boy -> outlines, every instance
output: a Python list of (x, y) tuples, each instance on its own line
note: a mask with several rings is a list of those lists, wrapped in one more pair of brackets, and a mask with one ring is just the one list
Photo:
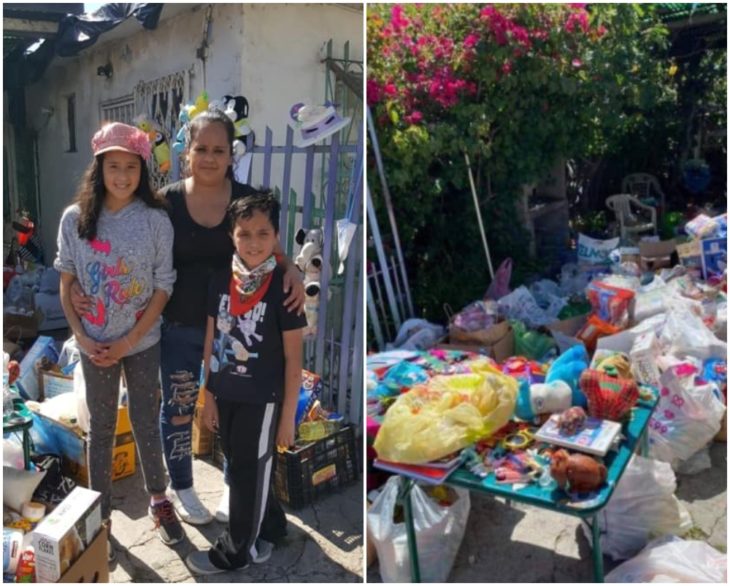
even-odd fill
[(218, 432), (229, 465), (230, 487), (230, 508), (228, 528), (209, 551), (192, 552), (187, 559), (190, 569), (197, 574), (212, 574), (246, 567), (249, 562), (264, 563), (270, 556), (273, 545), (258, 538), (269, 495), (274, 443), (285, 448), (294, 444), (296, 404), (301, 380), (302, 356), (302, 329), (306, 324), (306, 318), (287, 312), (283, 302), (282, 270), (275, 264), (274, 249), (278, 238), (279, 204), (270, 193), (257, 193), (231, 202), (228, 210), (235, 249), (231, 269), (213, 278), (210, 287), (204, 357), (207, 382), (203, 420), (208, 428)]

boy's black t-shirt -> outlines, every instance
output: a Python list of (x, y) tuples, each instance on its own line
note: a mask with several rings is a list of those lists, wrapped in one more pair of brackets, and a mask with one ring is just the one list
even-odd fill
[(280, 402), (284, 396), (284, 383), (285, 365), (282, 332), (306, 327), (306, 318), (293, 312), (288, 312), (284, 305), (283, 280), (283, 270), (277, 266), (274, 270), (271, 282), (266, 293), (259, 303), (242, 316), (234, 317), (229, 314), (229, 290), (231, 275), (231, 269), (217, 273), (211, 280), (207, 314), (215, 319), (213, 350), (208, 381), (205, 387), (217, 397), (244, 403), (257, 403)]
[[(217, 272), (229, 266), (234, 249), (229, 232), (229, 225), (227, 217), (217, 226), (208, 228), (196, 223), (190, 215), (185, 200), (184, 181), (179, 181), (162, 189), (161, 193), (170, 204), (170, 216), (174, 231), (173, 256), (173, 265), (177, 272), (177, 278), (173, 292), (162, 314), (167, 320), (189, 326), (205, 328), (207, 297), (211, 277)], [(256, 191), (248, 185), (232, 182), (232, 200), (243, 197)]]

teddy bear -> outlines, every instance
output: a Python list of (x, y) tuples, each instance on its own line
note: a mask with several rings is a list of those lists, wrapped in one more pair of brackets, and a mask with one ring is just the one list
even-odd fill
[(302, 227), (295, 236), (295, 241), (302, 247), (295, 260), (295, 264), (304, 274), (305, 303), (304, 307), (307, 324), (304, 332), (304, 336), (312, 336), (316, 334), (318, 317), (321, 272), (323, 268), (322, 250), (324, 239), (322, 230), (318, 228), (306, 230)]
[(606, 466), (588, 455), (576, 453), (570, 454), (565, 450), (561, 449), (554, 453), (551, 460), (550, 473), (560, 488), (576, 492), (590, 492), (598, 488), (606, 481), (607, 471)]

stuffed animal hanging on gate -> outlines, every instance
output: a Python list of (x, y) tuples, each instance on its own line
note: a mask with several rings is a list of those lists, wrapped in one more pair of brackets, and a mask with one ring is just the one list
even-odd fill
[(165, 134), (161, 128), (143, 114), (135, 117), (134, 124), (144, 132), (149, 138), (155, 162), (160, 173), (164, 175), (168, 173), (171, 167), (170, 148)]
[(322, 251), (323, 247), (323, 233), (321, 229), (312, 229), (306, 230), (302, 228), (296, 233), (295, 240), (302, 248), (295, 260), (295, 264), (304, 274), (305, 303), (304, 308), (307, 321), (307, 326), (304, 331), (305, 336), (314, 336), (317, 332), (321, 272), (323, 268)]

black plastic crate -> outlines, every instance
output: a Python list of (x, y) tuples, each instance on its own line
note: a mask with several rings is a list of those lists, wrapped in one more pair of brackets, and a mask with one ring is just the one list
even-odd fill
[(274, 489), (277, 498), (294, 510), (316, 501), (321, 495), (332, 492), (358, 479), (357, 455), (355, 435), (352, 427), (348, 426), (325, 438), (300, 446), (294, 449), (276, 453), (276, 463), (274, 469)]

